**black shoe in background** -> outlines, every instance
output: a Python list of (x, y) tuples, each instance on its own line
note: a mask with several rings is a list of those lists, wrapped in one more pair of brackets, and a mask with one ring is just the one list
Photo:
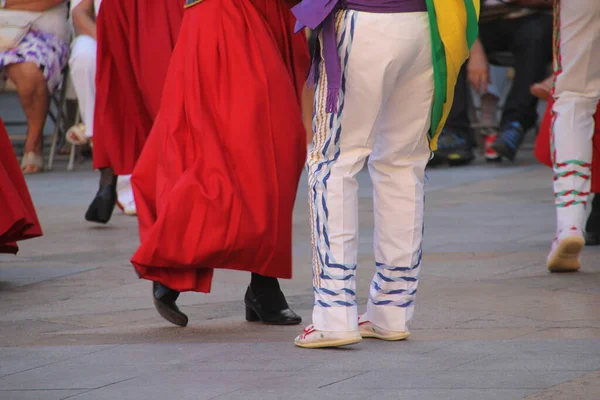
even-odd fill
[(472, 145), (469, 139), (469, 133), (456, 129), (445, 127), (442, 131), (438, 140), (438, 149), (434, 153), (434, 158), (430, 161), (429, 165), (438, 165), (446, 162), (452, 166), (457, 166), (466, 165), (473, 161), (475, 157)]

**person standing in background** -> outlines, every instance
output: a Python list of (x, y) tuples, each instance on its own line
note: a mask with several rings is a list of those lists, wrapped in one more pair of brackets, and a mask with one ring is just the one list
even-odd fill
[(85, 215), (86, 220), (101, 223), (109, 221), (117, 201), (117, 177), (131, 174), (147, 139), (158, 111), (169, 62), (176, 41), (183, 16), (183, 0), (103, 0), (97, 20), (97, 55), (96, 96), (93, 127), (93, 167), (100, 170), (99, 188)]
[(551, 152), (554, 174), (554, 189), (556, 209), (556, 235), (547, 259), (547, 267), (551, 272), (576, 271), (581, 267), (580, 254), (585, 244), (584, 233), (584, 224), (587, 204), (593, 178), (592, 163), (594, 127), (594, 118), (600, 98), (600, 2), (585, 0), (555, 0), (554, 60), (555, 80), (553, 92), (554, 104), (552, 108), (553, 118), (551, 130)]

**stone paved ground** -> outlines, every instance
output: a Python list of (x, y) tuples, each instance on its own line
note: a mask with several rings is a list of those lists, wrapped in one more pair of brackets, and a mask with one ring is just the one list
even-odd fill
[[(27, 178), (45, 231), (45, 237), (23, 243), (19, 256), (0, 256), (0, 399), (152, 400), (157, 399), (384, 399), (423, 400), (600, 399), (600, 249), (587, 248), (583, 256), (584, 267), (580, 273), (552, 275), (545, 271), (544, 262), (554, 228), (550, 170), (536, 164), (529, 148), (516, 166), (478, 164), (463, 168), (430, 170), (427, 204), (425, 255), (417, 309), (410, 340), (399, 344), (366, 340), (348, 349), (312, 351), (294, 348), (292, 341), (299, 327), (268, 327), (244, 322), (242, 296), (250, 276), (239, 272), (217, 272), (212, 295), (184, 294), (180, 303), (191, 319), (189, 328), (176, 328), (163, 321), (153, 309), (149, 283), (137, 279), (127, 260), (137, 246), (136, 220), (118, 213), (107, 227), (87, 224), (82, 217), (96, 187), (96, 175), (87, 164), (68, 174), (60, 164), (54, 172)], [(306, 197), (304, 180), (295, 215), (295, 277), (283, 285), (293, 308), (309, 321), (312, 296)], [(358, 284), (361, 304), (365, 302), (369, 279), (373, 271), (370, 185), (366, 173), (360, 173), (362, 230)]]

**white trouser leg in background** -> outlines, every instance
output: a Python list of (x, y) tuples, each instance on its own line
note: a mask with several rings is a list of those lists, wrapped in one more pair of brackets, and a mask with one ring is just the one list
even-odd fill
[(337, 17), (338, 46), (343, 75), (337, 114), (325, 113), (326, 91), (326, 76), (321, 63), (315, 95), (314, 139), (310, 149), (307, 166), (309, 171), (309, 196), (313, 242), (313, 274), (315, 297), (313, 320), (314, 328), (321, 331), (358, 331), (355, 276), (358, 253), (358, 184), (354, 176), (363, 168), (366, 158), (370, 156), (369, 170), (374, 185), (376, 274), (372, 284), (367, 313), (374, 323), (388, 330), (403, 330), (412, 313), (419, 271), (421, 248), (425, 170), (430, 155), (427, 136), (433, 92), (433, 76), (429, 26), (427, 13), (376, 14), (342, 10)]
[(81, 35), (74, 39), (72, 46), (69, 62), (70, 72), (73, 85), (78, 99), (81, 116), (86, 128), (85, 131), (87, 137), (93, 137), (94, 113), (96, 88), (95, 84), (96, 68), (96, 57), (97, 43), (95, 39), (85, 35)]
[(585, 217), (585, 205), (589, 195), (591, 182), (592, 140), (594, 132), (594, 116), (600, 96), (600, 2), (585, 0), (560, 0), (555, 37), (556, 50), (555, 59), (556, 78), (554, 95), (555, 99), (553, 110), (555, 119), (553, 125), (554, 188), (557, 211), (557, 237), (559, 238), (570, 232), (578, 235), (582, 235)]

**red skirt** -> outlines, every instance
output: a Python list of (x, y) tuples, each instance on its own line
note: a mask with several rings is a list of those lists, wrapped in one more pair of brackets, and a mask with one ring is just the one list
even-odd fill
[(116, 174), (121, 175), (131, 174), (148, 136), (159, 108), (162, 91), (167, 72), (170, 57), (176, 41), (183, 16), (183, 8), (184, 0), (104, 0), (97, 19), (97, 37), (98, 41), (97, 58), (96, 92), (93, 163), (94, 168), (112, 167)]
[(131, 260), (141, 278), (158, 281), (175, 290), (209, 292), (214, 268), (223, 268), (255, 272), (266, 276), (292, 278), (292, 212), (306, 153), (306, 136), (301, 117), (301, 94), (310, 64), (305, 34), (293, 34), (295, 20), (284, 0), (207, 0), (189, 8), (185, 14), (179, 38), (172, 57), (159, 114), (132, 178), (140, 229), (141, 245)]
[[(535, 155), (539, 161), (548, 166), (552, 167), (552, 162), (550, 140), (552, 120), (552, 107), (554, 102), (551, 97), (548, 102), (542, 122), (537, 137), (535, 147)], [(600, 193), (600, 103), (595, 116), (595, 131), (593, 140), (594, 152), (593, 150), (591, 189), (591, 193)]]
[(41, 227), (25, 181), (16, 157), (12, 149), (12, 145), (2, 121), (0, 118), (0, 226), (0, 253), (9, 253), (16, 254), (18, 250), (17, 241), (38, 237), (42, 235)]

